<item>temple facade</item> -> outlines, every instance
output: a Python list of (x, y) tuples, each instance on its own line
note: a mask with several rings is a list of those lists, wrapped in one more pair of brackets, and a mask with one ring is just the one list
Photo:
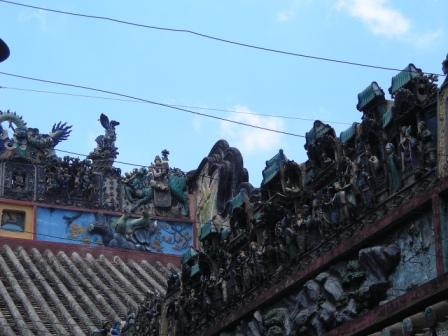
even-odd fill
[[(99, 120), (105, 131), (96, 138), (96, 147), (84, 158), (58, 155), (57, 145), (69, 137), (72, 127), (62, 122), (55, 123), (48, 134), (29, 127), (21, 116), (9, 111), (0, 112), (0, 293), (4, 299), (0, 304), (0, 333), (6, 335), (90, 335), (155, 335), (174, 336), (195, 335), (246, 336), (395, 335), (446, 335), (448, 331), (448, 83), (446, 79), (438, 86), (438, 78), (410, 64), (391, 79), (389, 100), (378, 82), (372, 82), (358, 94), (356, 107), (360, 113), (360, 119), (338, 135), (329, 124), (316, 120), (306, 136), (305, 149), (308, 159), (300, 164), (291, 160), (283, 150), (267, 160), (260, 187), (251, 186), (240, 151), (223, 140), (217, 142), (195, 170), (187, 172), (169, 166), (169, 150), (163, 149), (147, 167), (137, 167), (125, 175), (113, 165), (119, 152), (115, 144), (119, 123), (102, 114)], [(448, 74), (448, 57), (443, 63), (443, 73)]]
[(130, 326), (140, 305), (149, 297), (161, 298), (166, 294), (167, 280), (172, 274), (180, 272), (180, 257), (196, 244), (194, 239), (196, 227), (194, 213), (190, 211), (192, 201), (187, 189), (187, 176), (183, 171), (169, 166), (169, 152), (163, 149), (147, 167), (139, 167), (124, 175), (113, 164), (119, 150), (115, 147), (117, 122), (102, 114), (99, 120), (105, 132), (96, 138), (96, 146), (86, 157), (60, 156), (57, 147), (59, 143), (68, 139), (73, 127), (57, 121), (47, 133), (41, 133), (38, 129), (29, 127), (23, 118), (14, 112), (2, 111), (0, 115), (0, 243), (0, 335), (102, 335), (113, 330), (125, 330)]
[[(436, 76), (426, 74), (412, 63), (391, 79), (389, 90), (391, 99), (387, 99), (384, 90), (374, 81), (358, 94), (356, 107), (360, 112), (360, 120), (338, 135), (331, 126), (316, 119), (306, 138), (305, 149), (309, 159), (302, 163), (292, 162), (282, 150), (266, 162), (261, 187), (255, 188), (248, 183), (241, 158), (234, 149), (229, 156), (218, 143), (187, 183), (196, 198), (196, 222), (200, 224), (198, 232), (199, 248), (188, 251), (181, 257), (182, 273), (178, 276), (173, 275), (160, 316), (160, 335), (219, 335), (223, 336), (300, 335), (444, 335), (448, 332), (447, 217), (447, 92), (446, 78), (439, 87)], [(448, 59), (443, 62), (444, 74), (448, 72)]]

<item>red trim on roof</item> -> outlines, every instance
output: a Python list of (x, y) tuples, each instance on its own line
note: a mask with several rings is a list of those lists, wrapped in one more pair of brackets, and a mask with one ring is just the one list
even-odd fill
[(339, 327), (332, 330), (325, 335), (330, 336), (344, 335), (345, 336), (364, 335), (372, 333), (401, 320), (412, 314), (416, 313), (423, 310), (428, 306), (441, 300), (445, 300), (448, 292), (448, 274), (443, 275), (416, 288), (410, 289), (406, 293), (391, 301), (370, 311), (361, 317), (346, 323)]
[(21, 246), (28, 251), (34, 248), (40, 250), (44, 250), (48, 249), (55, 253), (62, 251), (67, 254), (75, 252), (81, 255), (89, 253), (95, 257), (103, 255), (109, 259), (113, 259), (113, 257), (118, 256), (122, 259), (125, 260), (131, 259), (137, 261), (141, 261), (145, 260), (149, 262), (154, 262), (158, 261), (164, 264), (170, 263), (177, 266), (180, 266), (180, 256), (169, 254), (154, 253), (138, 251), (107, 247), (90, 246), (83, 244), (70, 244), (54, 242), (40, 241), (16, 238), (0, 237), (0, 246), (4, 245), (8, 245), (13, 248)]

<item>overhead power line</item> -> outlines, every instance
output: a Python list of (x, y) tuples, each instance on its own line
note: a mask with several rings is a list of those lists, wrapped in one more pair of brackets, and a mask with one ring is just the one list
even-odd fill
[[(88, 158), (87, 157), (90, 155), (75, 152), (71, 151), (64, 150), (58, 149), (55, 148), (54, 150), (58, 152), (84, 157)], [(145, 168), (149, 165), (145, 165), (139, 164), (126, 162), (122, 161), (114, 160), (115, 163), (137, 167)]]
[[(5, 89), (19, 91), (29, 92), (50, 94), (66, 96), (86, 98), (117, 101), (143, 104), (147, 102), (138, 101), (131, 99), (125, 99), (110, 97), (101, 96), (97, 96), (78, 94), (66, 92), (62, 92), (43, 90), (24, 88), (13, 87), (0, 85), (0, 89)], [(198, 106), (172, 104), (172, 106), (184, 108), (206, 110), (211, 111), (241, 114), (284, 119), (306, 121), (315, 121), (315, 118), (306, 118), (293, 116), (270, 114), (259, 113), (236, 110)], [(337, 124), (352, 125), (352, 123), (338, 121), (320, 120), (327, 123)]]
[[(392, 71), (404, 71), (415, 72), (412, 70), (406, 70), (392, 67), (373, 65), (369, 64), (337, 59), (310, 55), (300, 53), (265, 47), (253, 44), (245, 43), (227, 39), (215, 36), (186, 29), (182, 29), (149, 25), (137, 23), (119, 19), (109, 17), (72, 12), (31, 5), (5, 0), (0, 0), (0, 2), (12, 5), (35, 9), (54, 13), (67, 15), (105, 21), (143, 28), (164, 31), (179, 33), (184, 33), (229, 44), (240, 46), (273, 53), (316, 60), (369, 68)], [(425, 72), (426, 75), (446, 76), (443, 74)]]
[(154, 105), (176, 110), (187, 113), (200, 116), (218, 120), (253, 128), (276, 133), (297, 137), (305, 138), (305, 136), (299, 134), (283, 131), (255, 125), (225, 118), (200, 112), (194, 111), (189, 109), (178, 107), (168, 104), (120, 93), (112, 91), (95, 88), (76, 84), (73, 84), (56, 81), (48, 80), (26, 76), (3, 72), (0, 72), (0, 74), (7, 76), (29, 80), (38, 82), (75, 88), (98, 92), (134, 100), (148, 103)]

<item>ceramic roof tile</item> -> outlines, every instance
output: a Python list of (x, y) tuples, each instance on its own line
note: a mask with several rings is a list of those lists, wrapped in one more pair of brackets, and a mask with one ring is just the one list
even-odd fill
[(113, 257), (101, 255), (96, 257), (89, 253), (61, 251), (42, 250), (38, 248), (25, 249), (21, 246), (12, 246), (5, 244), (0, 247), (0, 318), (0, 334), (5, 336), (20, 335), (30, 336), (35, 335), (88, 335), (101, 328), (103, 322), (124, 319), (129, 308), (136, 307), (145, 296), (147, 291), (157, 291), (164, 293), (166, 289), (166, 274), (169, 269), (177, 269), (174, 265), (154, 261), (125, 259), (118, 256)]

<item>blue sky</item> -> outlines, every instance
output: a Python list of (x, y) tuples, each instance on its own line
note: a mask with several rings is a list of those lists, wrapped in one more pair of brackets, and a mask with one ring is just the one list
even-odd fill
[[(0, 65), (2, 71), (96, 87), (172, 104), (200, 106), (268, 114), (277, 114), (350, 123), (359, 120), (361, 114), (356, 110), (357, 94), (375, 79), (387, 93), (394, 72), (354, 67), (262, 52), (221, 43), (189, 35), (150, 30), (32, 10), (0, 3), (0, 37), (10, 45), (11, 57)], [(440, 72), (440, 65), (448, 50), (446, 14), (448, 10), (447, 0), (302, 0), (180, 1), (90, 1), (22, 0), (26, 3), (58, 9), (112, 17), (152, 25), (188, 29), (233, 40), (301, 53), (401, 68), (412, 62), (427, 72)], [(195, 169), (217, 140), (223, 138), (242, 152), (252, 183), (258, 187), (265, 161), (283, 148), (288, 158), (302, 163), (306, 158), (303, 139), (261, 131), (139, 103), (97, 100), (32, 93), (0, 89), (0, 110), (10, 109), (22, 115), (30, 126), (49, 131), (53, 123), (62, 120), (74, 125), (70, 139), (59, 145), (60, 149), (88, 153), (95, 147), (94, 138), (103, 132), (97, 120), (101, 112), (122, 123), (117, 128), (118, 136), (119, 160), (148, 165), (163, 148), (169, 148), (171, 164), (186, 171)], [(219, 112), (206, 112), (240, 121), (305, 135), (312, 125), (312, 121), (298, 121)], [(87, 94), (94, 93), (19, 80), (0, 75), (0, 86), (4, 86)], [(338, 133), (349, 126), (341, 124), (332, 124)]]

